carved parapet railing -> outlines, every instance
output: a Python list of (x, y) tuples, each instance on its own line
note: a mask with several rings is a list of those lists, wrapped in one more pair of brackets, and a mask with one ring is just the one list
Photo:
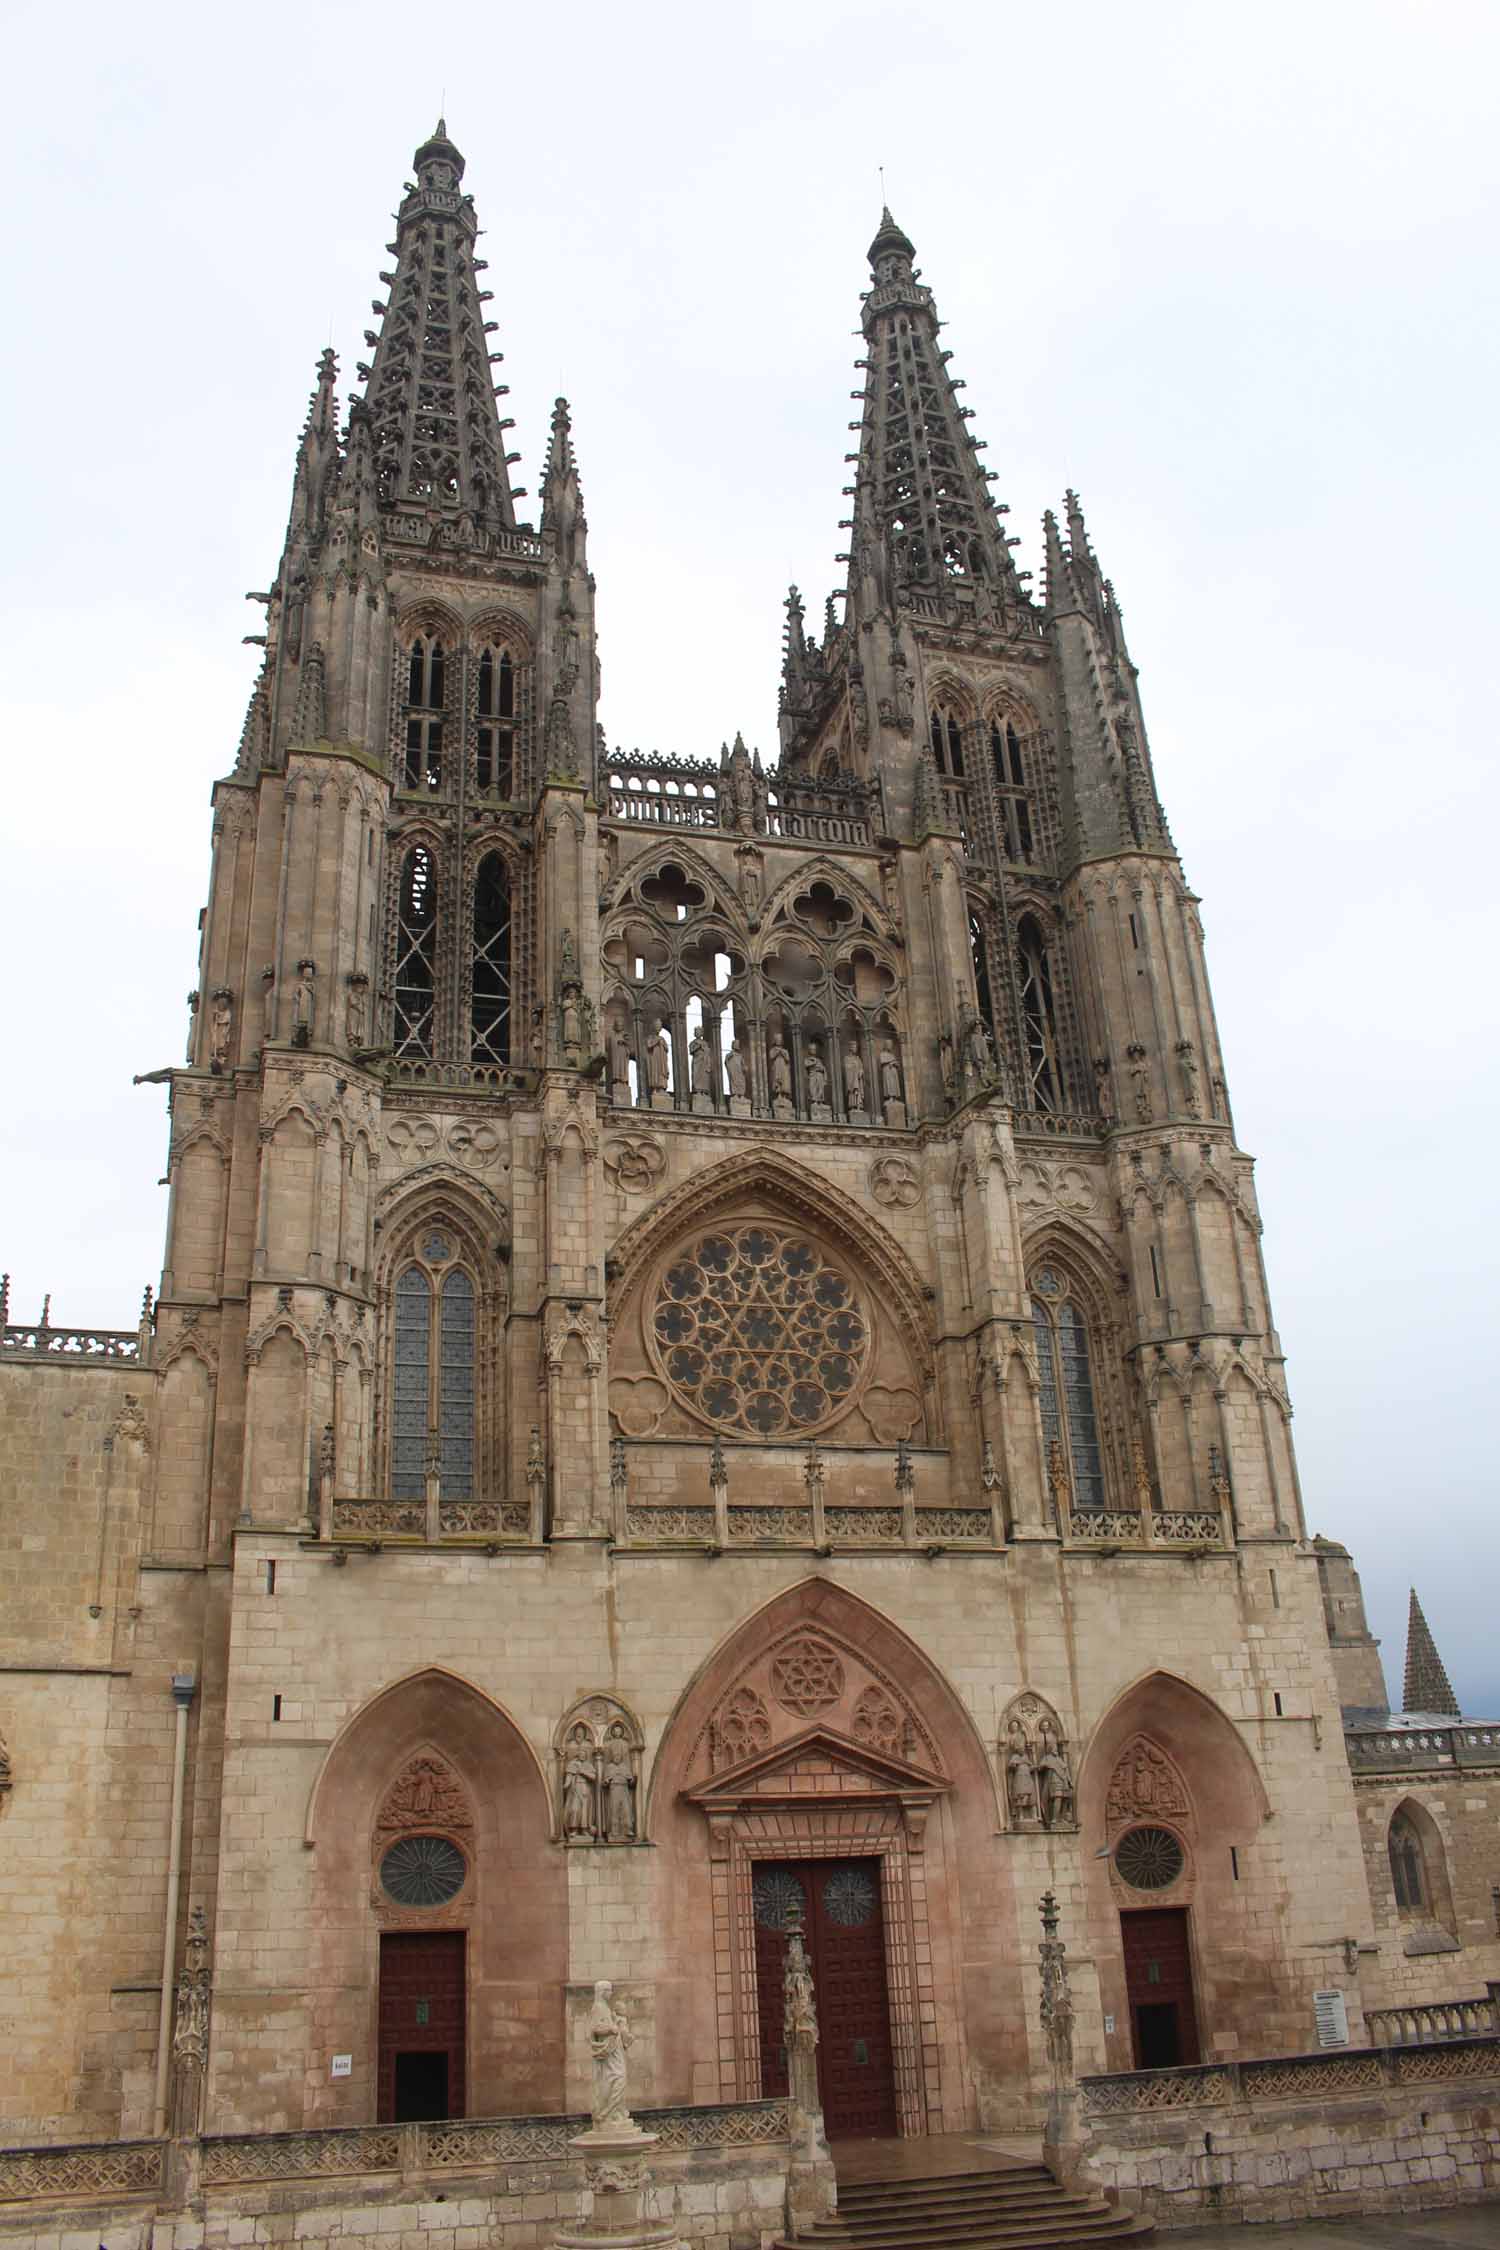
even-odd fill
[(47, 2198), (109, 2197), (159, 2194), (164, 2187), (167, 2144), (161, 2139), (0, 2149), (0, 2203)]
[(472, 1543), (530, 1543), (533, 1537), (529, 1504), (522, 1502), (464, 1499), (430, 1501), (416, 1498), (393, 1499), (359, 1496), (333, 1497), (325, 1533), (336, 1541), (433, 1543), (438, 1540)]
[(55, 1361), (89, 1361), (142, 1362), (141, 1330), (118, 1331), (93, 1329), (57, 1328), (42, 1324), (6, 1324), (0, 1334), (0, 1351)]
[(612, 818), (641, 824), (672, 827), (719, 827), (721, 772), (716, 762), (615, 751), (606, 761), (607, 811)]
[(487, 1095), (523, 1095), (535, 1091), (540, 1076), (535, 1070), (483, 1063), (447, 1063), (420, 1056), (391, 1056), (384, 1065), (387, 1083), (396, 1087), (435, 1087), (447, 1092), (472, 1091)]
[(1486, 1996), (1435, 2003), (1365, 2010), (1366, 2025), (1378, 2045), (1402, 2048), (1428, 2046), (1449, 2040), (1492, 2037), (1500, 2033), (1500, 1984)]
[(1147, 2117), (1173, 2111), (1259, 2105), (1272, 2100), (1323, 2100), (1346, 2093), (1357, 2096), (1373, 2088), (1480, 2079), (1500, 2079), (1500, 2037), (1481, 2035), (1412, 2045), (1390, 2045), (1087, 2077), (1078, 2081), (1085, 2108), (1092, 2118)]
[(205, 2137), (201, 2143), (201, 2180), (206, 2186), (295, 2178), (346, 2177), (401, 2169), (402, 2159), (402, 2129), (384, 2126), (262, 2134), (247, 2134)]
[[(625, 1536), (630, 1545), (725, 1544), (736, 1550), (814, 1546), (818, 1543), (814, 1509), (810, 1506), (731, 1504), (721, 1526), (713, 1505), (631, 1505), (626, 1509)], [(830, 1547), (868, 1547), (923, 1550), (953, 1546), (993, 1548), (1005, 1542), (993, 1507), (918, 1506), (908, 1512), (898, 1505), (829, 1504), (823, 1510), (823, 1542)]]
[(1351, 1767), (1355, 1772), (1406, 1771), (1425, 1767), (1486, 1766), (1500, 1765), (1500, 1725), (1481, 1726), (1460, 1723), (1444, 1727), (1353, 1730), (1345, 1736)]
[(1016, 1110), (1013, 1114), (1013, 1129), (1016, 1139), (1036, 1138), (1049, 1140), (1064, 1139), (1097, 1142), (1105, 1128), (1098, 1119), (1086, 1116), (1042, 1111)]
[(1224, 1515), (1218, 1508), (1159, 1511), (1072, 1509), (1069, 1514), (1068, 1543), (1089, 1548), (1167, 1549), (1180, 1551), (1227, 1550), (1233, 1544)]

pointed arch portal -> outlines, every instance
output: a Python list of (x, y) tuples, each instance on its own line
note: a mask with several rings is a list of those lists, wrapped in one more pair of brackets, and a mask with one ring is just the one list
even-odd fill
[(830, 2134), (957, 2131), (969, 2121), (965, 2010), (989, 1980), (984, 1940), (1004, 1950), (1010, 1900), (959, 1899), (959, 1865), (966, 1885), (985, 1887), (996, 1812), (992, 1771), (968, 1715), (932, 1661), (892, 1623), (848, 1591), (816, 1578), (786, 1591), (734, 1631), (697, 1674), (668, 1726), (652, 1783), (652, 1831), (671, 1844), (681, 1886), (675, 1926), (701, 1934), (712, 1959), (712, 1988), (695, 1996), (709, 2010), (720, 2100), (750, 2100), (785, 2089), (779, 2032), (785, 1900), (800, 1896), (816, 1958), (823, 1948), (821, 2085)]

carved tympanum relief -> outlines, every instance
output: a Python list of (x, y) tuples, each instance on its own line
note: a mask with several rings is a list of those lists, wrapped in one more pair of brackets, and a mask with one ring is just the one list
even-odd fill
[(471, 1882), (475, 1820), (470, 1793), (445, 1757), (429, 1745), (411, 1756), (388, 1788), (380, 1804), (371, 1839), (371, 1901), (386, 1925), (439, 1923), (472, 1910)]
[(1073, 1769), (1066, 1736), (1055, 1711), (1044, 1699), (1028, 1691), (1013, 1699), (1002, 1720), (998, 1742), (1009, 1825), (1014, 1830), (1072, 1831), (1077, 1826)]
[(813, 1726), (847, 1742), (854, 1763), (863, 1749), (940, 1775), (945, 1770), (937, 1746), (897, 1681), (877, 1669), (864, 1654), (824, 1628), (795, 1627), (758, 1653), (725, 1692), (704, 1726), (689, 1770), (701, 1781), (802, 1736)]
[(598, 1694), (584, 1698), (566, 1714), (554, 1737), (556, 1833), (567, 1846), (613, 1846), (633, 1844), (640, 1840), (640, 1794), (643, 1735), (638, 1721), (625, 1705), (610, 1695)]
[(1106, 1820), (1111, 1828), (1140, 1820), (1167, 1818), (1186, 1819), (1190, 1814), (1190, 1799), (1180, 1773), (1168, 1754), (1145, 1734), (1139, 1734), (1128, 1743), (1116, 1763), (1106, 1795)]
[(383, 1839), (393, 1834), (431, 1828), (462, 1833), (473, 1829), (473, 1816), (466, 1789), (446, 1761), (435, 1752), (421, 1752), (410, 1760), (385, 1794), (376, 1823), (377, 1836)]

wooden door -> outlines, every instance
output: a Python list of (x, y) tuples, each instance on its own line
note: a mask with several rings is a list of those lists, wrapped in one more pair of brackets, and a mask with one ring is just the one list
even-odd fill
[(378, 2121), (382, 2123), (465, 2115), (465, 1934), (461, 1932), (419, 1932), (382, 1935), (380, 1957), (378, 2092)]
[(1200, 2052), (1195, 2008), (1186, 1908), (1123, 1911), (1120, 1916), (1135, 2068), (1146, 2069), (1198, 2063)]
[(786, 2094), (788, 2082), (783, 2022), (783, 1993), (786, 1907), (794, 1895), (800, 1900), (819, 2022), (818, 2077), (826, 2130), (830, 2138), (877, 2137), (898, 2132), (887, 1982), (879, 1860), (868, 1859), (760, 1863), (753, 1869), (757, 1979), (763, 2091), (767, 2096)]

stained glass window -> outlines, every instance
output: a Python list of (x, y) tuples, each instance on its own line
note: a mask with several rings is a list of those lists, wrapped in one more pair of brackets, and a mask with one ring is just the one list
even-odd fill
[(468, 1272), (452, 1263), (457, 1247), (448, 1234), (430, 1228), (420, 1239), (419, 1256), (400, 1271), (394, 1290), (390, 1467), (390, 1496), (399, 1499), (424, 1499), (429, 1453), (436, 1442), (440, 1492), (444, 1498), (471, 1498), (474, 1493), (476, 1383), (476, 1317), (474, 1284)]
[(398, 1904), (410, 1907), (432, 1907), (448, 1903), (463, 1888), (468, 1866), (461, 1850), (446, 1837), (420, 1835), (399, 1839), (383, 1856), (380, 1869), (381, 1883), (388, 1896)]
[(659, 1283), (652, 1324), (652, 1342), (662, 1374), (686, 1405), (709, 1420), (764, 1439), (802, 1435), (831, 1420), (849, 1404), (868, 1355), (871, 1333), (851, 1280), (808, 1238), (765, 1224), (726, 1229), (706, 1235), (674, 1258)]
[(1181, 1842), (1171, 1831), (1154, 1825), (1133, 1828), (1120, 1838), (1114, 1849), (1114, 1862), (1121, 1879), (1135, 1889), (1156, 1890), (1169, 1887), (1182, 1875), (1185, 1860)]
[(1044, 1440), (1050, 1459), (1054, 1445), (1060, 1445), (1069, 1473), (1076, 1507), (1102, 1509), (1106, 1504), (1105, 1480), (1090, 1361), (1090, 1343), (1085, 1315), (1070, 1295), (1068, 1284), (1055, 1268), (1047, 1266), (1034, 1275), (1032, 1313), (1040, 1382), (1040, 1401)]
[(1391, 1824), (1387, 1841), (1394, 1892), (1398, 1908), (1420, 1911), (1426, 1904), (1427, 1898), (1422, 1846), (1413, 1824), (1405, 1815), (1398, 1814)]

